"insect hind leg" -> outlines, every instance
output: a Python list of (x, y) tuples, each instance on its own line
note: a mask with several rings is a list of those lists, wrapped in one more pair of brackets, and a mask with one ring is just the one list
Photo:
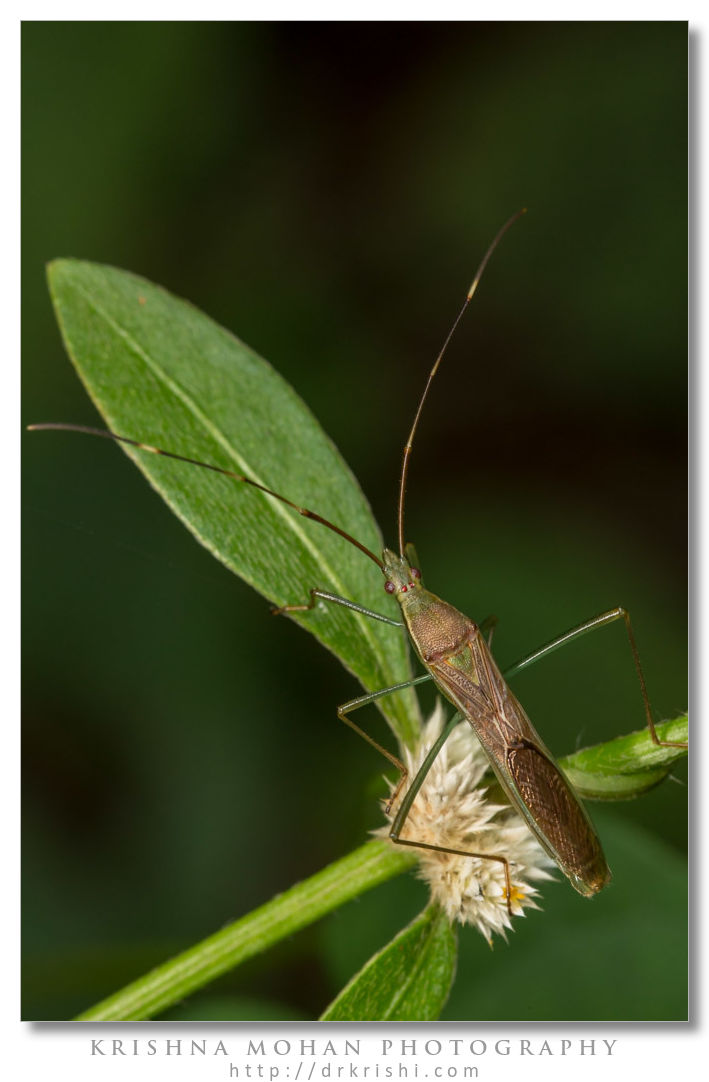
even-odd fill
[[(472, 858), (497, 861), (503, 865), (505, 878), (505, 896), (508, 913), (512, 917), (512, 894), (509, 861), (504, 856), (445, 847), (412, 839), (403, 839), (400, 835), (415, 799), (443, 745), (457, 725), (464, 720), (464, 715), (458, 711), (444, 727), (436, 740), (429, 750), (398, 809), (389, 833), (390, 839), (396, 844)], [(386, 808), (388, 814), (405, 780), (403, 775)]]
[(689, 746), (685, 742), (663, 740), (658, 737), (655, 726), (645, 680), (631, 623), (629, 612), (620, 605), (591, 619), (573, 628), (524, 657), (504, 671), (503, 676), (508, 679), (543, 657), (569, 642), (589, 632), (623, 619), (642, 695), (647, 725), (652, 740), (657, 746), (668, 747), (676, 747), (685, 749)]
[(506, 857), (495, 854), (474, 852), (440, 846), (412, 839), (404, 839), (390, 832), (390, 838), (396, 844), (401, 845), (475, 859), (495, 861), (503, 865), (505, 880), (505, 901), (509, 916), (513, 917), (512, 900), (512, 892), (510, 872), (510, 863)]

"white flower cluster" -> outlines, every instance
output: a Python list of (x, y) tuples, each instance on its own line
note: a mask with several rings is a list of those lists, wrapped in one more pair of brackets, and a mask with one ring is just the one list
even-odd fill
[[(475, 925), (490, 944), (494, 933), (503, 935), (512, 926), (507, 903), (504, 865), (501, 861), (440, 851), (446, 849), (506, 857), (509, 863), (511, 886), (511, 908), (514, 915), (521, 916), (525, 908), (538, 908), (534, 900), (538, 893), (531, 881), (553, 878), (548, 870), (553, 864), (520, 816), (507, 805), (491, 804), (479, 782), (490, 765), (469, 724), (463, 720), (452, 732), (431, 767), (408, 815), (401, 834), (401, 838), (440, 848), (419, 850), (419, 874), (429, 885), (433, 900), (442, 906), (450, 920)], [(430, 719), (424, 727), (419, 744), (413, 753), (405, 752), (410, 781), (414, 778), (428, 751), (439, 735), (445, 720), (442, 707), (439, 702)], [(407, 789), (406, 783), (387, 817), (392, 821)], [(388, 838), (388, 826), (374, 832)]]

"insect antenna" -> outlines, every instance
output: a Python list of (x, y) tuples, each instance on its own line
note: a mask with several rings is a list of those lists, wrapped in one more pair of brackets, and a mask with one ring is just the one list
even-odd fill
[(58, 430), (76, 432), (100, 437), (133, 446), (143, 451), (166, 457), (210, 470), (251, 486), (280, 501), (293, 509), (299, 514), (328, 528), (355, 546), (372, 560), (383, 570), (383, 563), (374, 553), (344, 530), (310, 509), (302, 507), (264, 485), (236, 472), (186, 456), (161, 449), (127, 437), (118, 435), (110, 431), (72, 423), (40, 423), (26, 426), (31, 431)]
[(431, 385), (453, 335), (475, 292), (487, 264), (493, 252), (508, 229), (526, 212), (526, 208), (522, 208), (506, 221), (489, 246), (478, 268), (465, 300), (448, 334), (430, 372), (418, 405), (411, 430), (404, 449), (399, 493), (398, 512), (398, 536), (400, 556), (404, 556), (405, 547), (404, 534), (404, 500), (409, 460), (414, 438), (422, 411)]

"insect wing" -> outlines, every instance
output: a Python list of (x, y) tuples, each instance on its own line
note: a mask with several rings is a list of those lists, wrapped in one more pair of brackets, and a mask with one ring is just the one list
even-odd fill
[(514, 807), (521, 813), (539, 841), (579, 892), (587, 896), (596, 893), (607, 883), (610, 873), (598, 838), (588, 815), (570, 785), (537, 734), (522, 707), (505, 682), (479, 632), (469, 639), (472, 663), (469, 673), (442, 660), (429, 666), (441, 690), (465, 715), (479, 739), (501, 785)]
[(577, 890), (584, 895), (591, 895), (599, 891), (608, 881), (610, 874), (599, 840), (582, 805), (555, 762), (534, 744), (525, 740), (507, 750), (506, 764), (509, 774), (524, 806), (526, 820), (537, 827), (535, 831)]

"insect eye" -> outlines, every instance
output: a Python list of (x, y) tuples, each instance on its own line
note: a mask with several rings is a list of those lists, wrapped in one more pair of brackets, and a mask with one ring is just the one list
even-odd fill
[(395, 584), (391, 581), (386, 581), (384, 588), (387, 593), (392, 594), (395, 590)]
[(412, 567), (410, 570), (413, 579), (418, 580), (421, 578), (421, 573), (419, 569)]

